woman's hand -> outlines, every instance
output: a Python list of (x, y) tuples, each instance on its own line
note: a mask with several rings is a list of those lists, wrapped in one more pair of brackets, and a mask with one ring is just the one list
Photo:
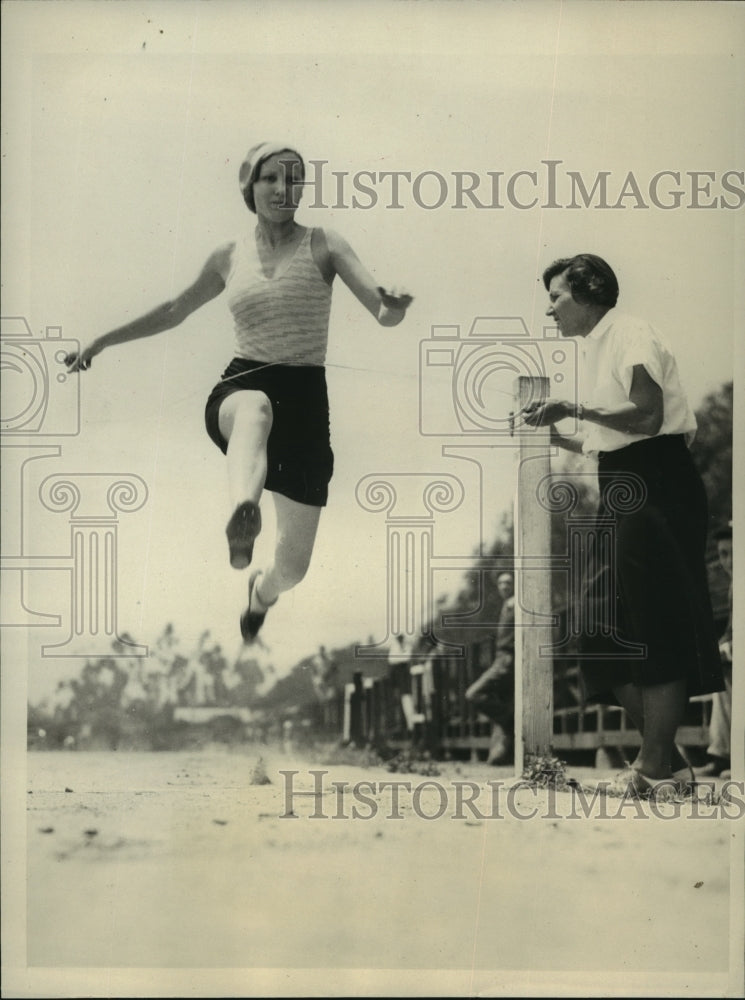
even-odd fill
[(380, 304), (377, 316), (378, 322), (383, 326), (394, 326), (401, 322), (405, 316), (406, 311), (413, 300), (413, 296), (402, 290), (394, 287), (390, 292), (378, 285), (376, 290), (380, 298)]
[(533, 402), (526, 405), (522, 410), (524, 420), (529, 426), (540, 427), (553, 424), (561, 420), (574, 415), (575, 405), (565, 400), (549, 400), (543, 403)]
[(101, 348), (95, 341), (78, 352), (72, 352), (66, 355), (64, 362), (66, 364), (68, 372), (85, 371), (89, 369), (91, 365), (93, 357), (100, 353)]
[(405, 312), (413, 301), (413, 297), (404, 290), (394, 287), (390, 292), (378, 285), (377, 290), (381, 297), (382, 303), (387, 309)]
[(576, 437), (568, 437), (560, 433), (555, 426), (555, 422), (578, 415), (578, 408), (575, 403), (564, 400), (548, 400), (543, 403), (533, 402), (528, 404), (520, 411), (526, 424), (533, 427), (550, 426), (550, 443), (571, 452), (582, 453), (583, 448), (581, 439)]

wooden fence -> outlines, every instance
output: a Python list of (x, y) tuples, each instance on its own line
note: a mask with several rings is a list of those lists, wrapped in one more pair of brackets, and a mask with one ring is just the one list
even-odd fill
[[(452, 756), (484, 757), (490, 746), (492, 723), (465, 698), (466, 688), (493, 662), (494, 638), (486, 638), (468, 645), (465, 658), (439, 657), (419, 662), (392, 662), (386, 677), (368, 678), (361, 669), (343, 691), (343, 712), (336, 706), (334, 718), (342, 717), (341, 732), (344, 742), (397, 749), (413, 748), (431, 753), (433, 757)], [(578, 667), (573, 664), (561, 670), (555, 678), (555, 700), (552, 747), (555, 752), (597, 751), (603, 748), (633, 748), (640, 744), (640, 736), (621, 707), (604, 705), (584, 705), (579, 694)], [(686, 718), (678, 733), (677, 742), (686, 747), (707, 747), (711, 697), (702, 697), (689, 703)]]

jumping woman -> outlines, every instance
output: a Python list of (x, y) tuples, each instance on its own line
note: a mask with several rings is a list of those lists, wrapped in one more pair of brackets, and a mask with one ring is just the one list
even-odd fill
[(325, 364), (333, 281), (337, 275), (382, 326), (396, 326), (404, 317), (412, 296), (379, 288), (346, 241), (332, 230), (305, 227), (294, 221), (306, 176), (303, 156), (283, 142), (265, 142), (251, 148), (240, 168), (239, 183), (246, 204), (257, 224), (211, 254), (194, 283), (174, 298), (137, 319), (94, 339), (87, 347), (66, 357), (68, 371), (86, 371), (102, 349), (172, 329), (225, 290), (235, 329), (234, 357), (208, 398), (204, 417), (208, 434), (226, 456), (232, 514), (226, 528), (231, 566), (242, 571), (251, 564), (255, 540), (261, 529), (260, 501), (263, 489), (272, 492), (276, 510), (276, 542), (270, 565), (249, 574), (247, 607), (239, 620), (243, 640), (252, 643), (278, 596), (301, 582), (309, 566), (322, 507), (326, 505), (333, 470)]

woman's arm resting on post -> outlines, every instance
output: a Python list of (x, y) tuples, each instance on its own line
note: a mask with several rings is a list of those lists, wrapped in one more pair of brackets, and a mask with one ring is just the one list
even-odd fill
[(222, 292), (225, 286), (222, 274), (222, 265), (231, 247), (223, 247), (213, 253), (205, 264), (197, 279), (181, 293), (135, 320), (98, 337), (78, 353), (74, 351), (64, 359), (69, 371), (88, 370), (93, 357), (100, 353), (104, 348), (157, 334), (178, 326), (192, 313)]
[[(525, 422), (531, 426), (544, 426), (568, 417), (577, 417), (620, 432), (632, 434), (656, 435), (662, 426), (664, 415), (663, 393), (660, 387), (651, 377), (643, 365), (634, 365), (628, 401), (615, 407), (587, 406), (563, 400), (549, 400), (545, 403), (532, 403), (525, 407), (524, 414)], [(552, 442), (573, 450), (580, 450), (563, 443), (570, 440), (552, 431)]]
[(327, 229), (325, 233), (330, 262), (334, 273), (338, 275), (355, 296), (383, 326), (393, 326), (400, 323), (413, 299), (408, 293), (394, 289), (389, 292), (377, 286), (372, 276), (363, 265), (346, 240), (337, 233)]

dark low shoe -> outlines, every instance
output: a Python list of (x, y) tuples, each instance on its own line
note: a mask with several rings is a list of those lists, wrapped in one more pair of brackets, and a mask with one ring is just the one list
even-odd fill
[(254, 542), (261, 530), (261, 514), (258, 505), (250, 501), (245, 501), (238, 506), (231, 517), (226, 528), (230, 554), (230, 562), (232, 567), (239, 570), (247, 568), (251, 561), (253, 553)]
[[(253, 598), (256, 591), (256, 581), (261, 574), (261, 570), (256, 570), (250, 575), (249, 584), (248, 606), (245, 612), (241, 615), (240, 622), (240, 627), (242, 638), (246, 644), (251, 644), (256, 638), (260, 629), (264, 622), (266, 616), (267, 610), (259, 612), (252, 609)], [(266, 607), (270, 607), (277, 603), (277, 598)]]

